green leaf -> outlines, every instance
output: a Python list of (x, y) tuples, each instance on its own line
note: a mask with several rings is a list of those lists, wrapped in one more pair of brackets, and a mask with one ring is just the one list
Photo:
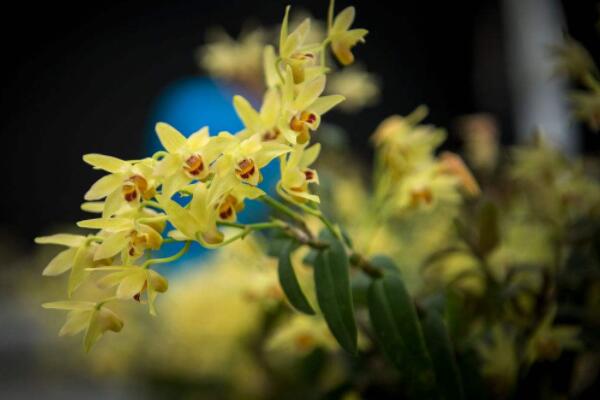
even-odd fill
[(314, 273), (317, 298), (320, 307), (329, 328), (341, 347), (355, 355), (357, 351), (357, 332), (352, 295), (350, 287), (349, 270), (349, 261), (344, 246), (337, 240), (330, 240), (330, 247), (320, 252), (315, 261), (315, 269)]
[(279, 257), (278, 272), (280, 284), (290, 303), (295, 309), (306, 314), (314, 315), (315, 313), (303, 292), (297, 278), (292, 264), (290, 255), (295, 246), (294, 240), (289, 239), (281, 249)]
[(444, 322), (438, 313), (430, 310), (422, 323), (423, 330), (429, 353), (431, 357), (436, 375), (436, 381), (440, 390), (446, 400), (460, 400), (464, 399), (461, 377), (454, 354), (452, 345)]
[(479, 241), (478, 245), (479, 249), (483, 255), (489, 254), (493, 250), (495, 249), (499, 242), (499, 233), (497, 209), (493, 203), (488, 201), (484, 203), (479, 211), (478, 225)]
[(392, 363), (400, 370), (407, 388), (409, 397), (419, 399), (435, 399), (440, 397), (437, 391), (433, 366), (427, 350), (415, 308), (399, 274), (395, 273), (386, 273), (383, 278), (374, 280), (369, 289), (368, 298), (369, 312), (374, 331), (383, 351)]

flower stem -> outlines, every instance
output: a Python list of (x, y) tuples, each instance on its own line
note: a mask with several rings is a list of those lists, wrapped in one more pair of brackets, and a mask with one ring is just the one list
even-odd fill
[(155, 264), (160, 264), (172, 262), (177, 260), (183, 256), (185, 254), (186, 254), (189, 249), (191, 242), (192, 241), (186, 241), (185, 245), (175, 254), (171, 256), (163, 258), (151, 259), (146, 261), (142, 266), (142, 268), (147, 268)]

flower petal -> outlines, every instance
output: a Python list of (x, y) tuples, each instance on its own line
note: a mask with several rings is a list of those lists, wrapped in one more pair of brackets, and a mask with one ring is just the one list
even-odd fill
[(128, 246), (129, 241), (127, 240), (130, 234), (130, 230), (122, 230), (124, 231), (117, 232), (110, 236), (106, 237), (96, 250), (94, 256), (94, 261), (110, 258), (117, 254), (127, 246)]
[(57, 254), (49, 263), (43, 271), (41, 275), (48, 276), (56, 276), (61, 274), (65, 272), (72, 267), (73, 263), (77, 250), (76, 248), (70, 248)]
[(338, 104), (345, 100), (345, 97), (341, 95), (330, 95), (326, 96), (320, 97), (313, 102), (309, 108), (309, 110), (313, 112), (318, 115), (323, 115)]
[(91, 153), (93, 154), (87, 154), (83, 156), (83, 161), (91, 165), (96, 169), (101, 169), (111, 173), (115, 173), (122, 172), (128, 169), (132, 165), (128, 162), (115, 157), (99, 154)]
[(82, 331), (89, 325), (90, 319), (92, 315), (92, 310), (87, 310), (83, 311), (79, 310), (75, 310), (68, 313), (66, 322), (62, 327), (59, 332), (59, 336), (70, 336), (75, 335)]
[(175, 153), (184, 146), (186, 142), (186, 138), (176, 129), (170, 125), (164, 122), (160, 122), (155, 125), (155, 130), (163, 147), (170, 153)]
[(42, 303), (42, 307), (46, 309), (72, 310), (88, 310), (93, 309), (96, 305), (96, 303), (85, 301), (59, 301), (55, 302)]
[(53, 244), (65, 246), (70, 247), (78, 247), (84, 243), (86, 239), (86, 237), (82, 235), (66, 234), (53, 234), (55, 235), (45, 236), (35, 238), (35, 243), (40, 244)]
[(136, 268), (137, 270), (131, 272), (122, 280), (117, 289), (116, 296), (121, 299), (130, 299), (137, 294), (140, 293), (143, 288), (146, 281), (146, 274), (144, 270), (140, 268)]
[(326, 79), (324, 75), (322, 75), (308, 82), (303, 85), (294, 101), (294, 109), (299, 110), (304, 110), (310, 106), (322, 93), (325, 87)]
[(84, 199), (88, 201), (93, 200), (98, 200), (105, 197), (116, 190), (121, 184), (123, 180), (122, 175), (118, 174), (111, 174), (105, 176), (101, 178), (93, 184), (91, 188), (85, 193)]
[(352, 6), (346, 8), (337, 15), (335, 19), (331, 30), (333, 33), (337, 33), (345, 31), (351, 26), (355, 18), (355, 8)]
[(95, 229), (121, 230), (131, 228), (133, 227), (133, 222), (131, 219), (123, 218), (97, 218), (91, 219), (84, 220), (77, 222), (77, 226), (82, 228)]
[(245, 127), (246, 127), (254, 131), (260, 126), (260, 118), (258, 113), (246, 99), (242, 96), (236, 95), (233, 99), (233, 104), (236, 112), (239, 117), (243, 123)]

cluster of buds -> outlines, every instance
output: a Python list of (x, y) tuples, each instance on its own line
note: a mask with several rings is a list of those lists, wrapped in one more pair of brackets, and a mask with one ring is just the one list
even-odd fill
[[(187, 137), (165, 122), (156, 124), (156, 132), (164, 149), (147, 158), (129, 161), (98, 154), (88, 154), (82, 159), (93, 167), (108, 173), (93, 185), (85, 195), (83, 210), (98, 214), (97, 218), (80, 221), (78, 227), (96, 230), (88, 236), (61, 234), (37, 238), (36, 243), (64, 245), (68, 248), (57, 255), (44, 270), (45, 275), (55, 276), (69, 271), (68, 292), (69, 299), (90, 276), (100, 288), (115, 289), (114, 295), (97, 301), (86, 302), (71, 300), (46, 304), (47, 308), (69, 310), (69, 315), (61, 334), (73, 334), (86, 330), (85, 343), (87, 350), (106, 331), (120, 331), (124, 322), (105, 305), (116, 300), (130, 300), (147, 303), (151, 314), (155, 314), (154, 302), (158, 294), (167, 291), (168, 281), (150, 267), (156, 264), (173, 262), (184, 254), (192, 242), (211, 248), (223, 246), (248, 234), (252, 227), (236, 223), (237, 214), (243, 210), (245, 201), (268, 196), (258, 186), (262, 179), (261, 169), (274, 160), (278, 160), (281, 166), (281, 176), (277, 188), (280, 195), (293, 204), (319, 203), (319, 197), (311, 191), (311, 185), (318, 182), (317, 172), (309, 167), (318, 157), (320, 145), (310, 145), (313, 134), (319, 126), (322, 115), (344, 100), (342, 95), (322, 95), (326, 84), (325, 52), (329, 45), (340, 62), (345, 65), (353, 62), (352, 47), (366, 36), (367, 30), (350, 28), (354, 18), (354, 8), (348, 7), (335, 18), (331, 7), (328, 36), (320, 43), (305, 43), (310, 30), (310, 20), (306, 19), (293, 32), (288, 32), (288, 7), (282, 24), (278, 49), (268, 45), (264, 52), (264, 67), (267, 87), (261, 108), (257, 110), (243, 96), (235, 96), (232, 103), (245, 128), (237, 133), (221, 132), (211, 137), (207, 126)], [(152, 251), (160, 249), (165, 241), (184, 242), (182, 249), (170, 258), (152, 258)], [(226, 237), (219, 227), (228, 224), (242, 229), (241, 233)], [(165, 233), (167, 221), (176, 229)]]

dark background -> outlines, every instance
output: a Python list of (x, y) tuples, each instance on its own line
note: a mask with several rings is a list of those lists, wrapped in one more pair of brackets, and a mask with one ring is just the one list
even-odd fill
[[(85, 2), (67, 4), (22, 2), (4, 10), (1, 30), (4, 77), (1, 93), (2, 182), (0, 212), (0, 230), (10, 233), (19, 246), (27, 247), (34, 236), (46, 231), (48, 226), (77, 219), (82, 196), (97, 175), (81, 162), (81, 154), (96, 152), (127, 158), (140, 158), (149, 113), (156, 98), (167, 84), (183, 77), (200, 74), (193, 57), (194, 48), (203, 43), (206, 28), (221, 24), (231, 34), (237, 35), (243, 21), (252, 16), (260, 24), (273, 25), (280, 21), (286, 1), (205, 1), (131, 2), (111, 5), (104, 2)], [(452, 128), (456, 117), (473, 112), (491, 112), (499, 119), (504, 144), (513, 142), (503, 43), (503, 26), (500, 1), (469, 1), (396, 1), (394, 10), (383, 2), (338, 1), (337, 10), (353, 3), (357, 8), (357, 26), (370, 29), (366, 44), (357, 48), (357, 58), (382, 79), (383, 91), (380, 105), (353, 115), (331, 113), (330, 119), (349, 130), (356, 151), (369, 158), (368, 136), (382, 119), (394, 113), (406, 114), (423, 102), (431, 108), (430, 122)], [(595, 28), (598, 17), (595, 1), (565, 1), (566, 31), (586, 45), (594, 55), (600, 54), (598, 35)], [(306, 9), (319, 18), (325, 18), (327, 1), (299, 1), (292, 4)], [(597, 151), (597, 138), (586, 132), (584, 138), (584, 152)], [(451, 137), (449, 147), (458, 145)]]

